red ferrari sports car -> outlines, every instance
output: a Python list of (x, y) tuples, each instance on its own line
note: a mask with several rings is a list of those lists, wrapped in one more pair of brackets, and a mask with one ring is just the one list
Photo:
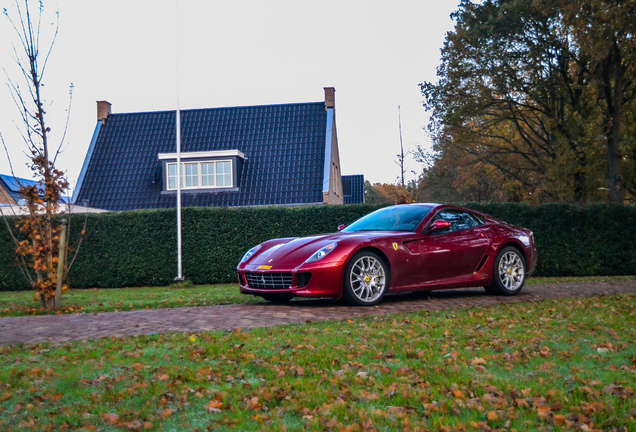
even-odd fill
[(503, 295), (515, 295), (522, 289), (525, 280), (535, 269), (537, 257), (532, 231), (511, 225), (475, 211), (453, 206), (436, 204), (409, 204), (382, 208), (359, 219), (346, 227), (341, 226), (338, 233), (298, 238), (284, 238), (269, 240), (251, 249), (244, 255), (237, 268), (241, 293), (262, 297), (273, 302), (283, 302), (295, 297), (316, 297), (343, 298), (352, 304), (369, 306), (379, 303), (385, 294), (465, 287), (484, 286), (488, 293)]

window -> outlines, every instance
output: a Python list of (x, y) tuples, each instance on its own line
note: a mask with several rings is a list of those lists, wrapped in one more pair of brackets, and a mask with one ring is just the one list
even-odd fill
[(204, 187), (211, 187), (215, 186), (215, 163), (211, 162), (207, 162), (205, 163), (201, 163), (201, 178), (202, 180), (201, 185)]
[(231, 187), (232, 181), (231, 162), (229, 161), (216, 162), (217, 172), (216, 178), (217, 182), (218, 187)]
[(198, 187), (199, 183), (198, 181), (199, 179), (198, 170), (199, 166), (198, 164), (188, 163), (189, 164), (184, 164), (185, 168), (185, 172), (186, 188)]
[(459, 231), (476, 227), (482, 224), (470, 214), (462, 211), (450, 209), (446, 209), (438, 212), (431, 221), (431, 223), (437, 220), (444, 220), (450, 223), (451, 227), (447, 230), (439, 231), (440, 234), (445, 233)]
[[(177, 168), (176, 164), (168, 164), (168, 188), (169, 190), (173, 189), (177, 189), (177, 185), (176, 181), (177, 177)], [(183, 184), (180, 185), (183, 186)]]
[[(219, 161), (206, 161), (182, 163), (181, 184), (182, 189), (221, 188), (226, 188), (233, 187), (232, 162), (225, 160)], [(177, 163), (167, 163), (167, 190), (177, 190)]]
[(349, 233), (363, 231), (402, 231), (411, 232), (415, 230), (424, 218), (431, 210), (431, 206), (419, 205), (413, 205), (411, 206), (397, 206), (380, 209), (361, 218), (345, 228), (340, 232)]

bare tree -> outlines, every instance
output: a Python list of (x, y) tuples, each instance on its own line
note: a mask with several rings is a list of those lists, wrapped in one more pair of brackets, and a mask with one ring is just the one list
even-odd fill
[(400, 143), (400, 152), (397, 156), (397, 160), (394, 162), (400, 167), (400, 176), (398, 177), (398, 181), (401, 188), (401, 196), (398, 200), (398, 203), (407, 203), (412, 202), (414, 198), (410, 190), (407, 190), (407, 184), (405, 178), (405, 174), (408, 169), (405, 164), (406, 158), (409, 154), (410, 150), (405, 153), (403, 145), (401, 123), (401, 113), (400, 106), (398, 106), (399, 135)]
[[(70, 187), (63, 172), (55, 168), (55, 161), (60, 153), (65, 139), (72, 97), (72, 84), (69, 99), (69, 108), (61, 139), (54, 151), (51, 153), (50, 128), (46, 122), (47, 116), (42, 91), (45, 72), (59, 30), (59, 13), (55, 13), (56, 20), (46, 50), (40, 51), (41, 39), (44, 35), (43, 20), (44, 4), (40, 0), (35, 6), (27, 0), (17, 1), (12, 11), (3, 11), (17, 37), (17, 43), (12, 45), (12, 56), (19, 71), (19, 80), (12, 79), (4, 68), (8, 86), (20, 117), (20, 133), (30, 159), (29, 165), (38, 181), (34, 184), (21, 184), (20, 192), (24, 200), (28, 215), (17, 219), (15, 226), (20, 232), (18, 239), (5, 217), (5, 222), (14, 241), (19, 264), (25, 277), (34, 288), (42, 306), (50, 309), (61, 306), (61, 293), (66, 287), (64, 283), (68, 272), (68, 266), (64, 264), (69, 251), (65, 239), (69, 219), (59, 217), (64, 214), (63, 195)], [(0, 135), (7, 157), (9, 153), (4, 138)], [(13, 167), (9, 160), (13, 176)], [(33, 270), (35, 278), (29, 268)]]

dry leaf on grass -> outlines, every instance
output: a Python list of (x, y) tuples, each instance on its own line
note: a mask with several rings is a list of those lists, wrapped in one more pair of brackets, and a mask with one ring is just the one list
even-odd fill
[(114, 413), (107, 413), (102, 415), (102, 420), (103, 422), (108, 424), (115, 425), (118, 423), (119, 419), (119, 415)]
[(217, 413), (221, 412), (223, 405), (223, 403), (217, 400), (211, 400), (208, 405), (207, 404), (205, 408), (208, 412), (213, 413)]
[(257, 410), (261, 408), (261, 404), (259, 402), (259, 398), (255, 396), (247, 401), (247, 408), (251, 410)]

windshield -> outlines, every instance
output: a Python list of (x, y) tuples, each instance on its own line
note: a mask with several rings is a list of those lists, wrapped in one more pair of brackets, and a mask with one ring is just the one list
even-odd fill
[(349, 233), (363, 231), (414, 231), (423, 219), (430, 211), (432, 207), (421, 205), (405, 205), (403, 206), (397, 206), (380, 209), (367, 215), (356, 221), (341, 231)]

